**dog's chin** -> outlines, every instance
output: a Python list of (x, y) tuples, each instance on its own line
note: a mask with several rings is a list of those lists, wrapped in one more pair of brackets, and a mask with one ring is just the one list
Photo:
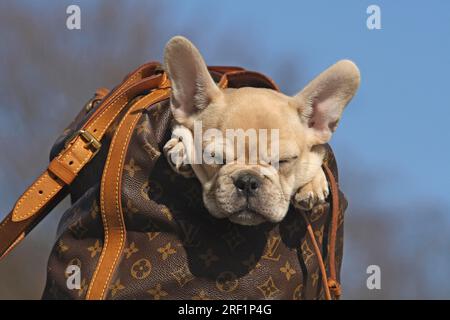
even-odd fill
[(247, 226), (255, 226), (267, 221), (268, 220), (261, 215), (253, 211), (246, 210), (242, 210), (240, 211), (235, 213), (229, 216), (228, 218), (231, 222), (242, 225)]

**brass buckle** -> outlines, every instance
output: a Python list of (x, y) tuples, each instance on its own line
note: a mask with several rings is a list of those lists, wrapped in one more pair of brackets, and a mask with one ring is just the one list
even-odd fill
[(87, 148), (91, 147), (94, 151), (93, 157), (97, 154), (101, 147), (101, 142), (96, 139), (91, 133), (85, 130), (81, 129), (79, 130), (74, 132), (70, 137), (65, 144), (65, 148), (67, 148), (79, 135), (86, 143), (86, 148)]

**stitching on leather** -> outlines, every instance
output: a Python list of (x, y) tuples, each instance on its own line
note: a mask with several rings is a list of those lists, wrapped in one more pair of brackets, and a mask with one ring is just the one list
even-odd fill
[[(47, 173), (47, 169), (41, 176), (26, 192), (19, 200), (16, 206), (13, 211), (13, 217), (17, 213), (22, 205), (23, 201), (25, 201), (35, 189), (37, 189), (42, 183), (42, 181), (47, 179), (47, 177), (51, 179), (51, 178)], [(52, 197), (56, 192), (57, 191), (62, 188), (59, 184), (54, 189), (33, 208), (30, 212), (22, 214), (23, 215), (17, 215), (17, 219), (21, 220), (28, 217), (32, 216), (36, 213), (37, 209), (40, 209), (45, 202)]]
[(65, 181), (66, 180), (73, 180), (76, 176), (74, 172), (72, 171), (67, 167), (66, 167), (65, 163), (58, 161), (55, 162), (52, 162), (48, 167), (47, 171), (51, 172), (61, 180), (67, 184), (70, 184)]
[[(110, 267), (108, 273), (107, 278), (105, 282), (102, 290), (101, 294), (102, 298), (104, 294), (111, 277), (113, 271), (120, 254), (120, 250), (123, 245), (124, 239), (124, 226), (123, 217), (121, 213), (120, 208), (121, 195), (119, 191), (119, 185), (121, 173), (121, 170), (117, 170), (116, 183), (115, 187), (116, 201), (116, 212), (117, 216), (122, 223), (120, 225), (120, 244), (117, 249), (113, 263)], [(125, 154), (125, 150), (127, 149), (130, 138), (134, 128), (139, 118), (138, 116), (135, 116), (129, 128), (121, 151), (119, 164), (119, 168), (122, 168)], [(157, 95), (155, 98), (150, 95), (147, 99), (143, 99), (138, 107), (138, 104), (133, 108), (130, 109), (130, 113), (135, 110), (146, 104), (148, 99), (150, 101), (159, 99), (163, 95)]]
[(13, 216), (15, 212), (19, 210), (23, 201), (28, 198), (29, 194), (37, 187), (44, 178), (46, 171), (38, 178), (38, 180), (34, 183), (33, 183), (31, 187), (23, 194), (17, 203), (13, 211)]
[[(109, 230), (105, 212), (105, 210), (101, 210), (102, 218), (104, 229), (105, 234), (104, 235), (104, 242), (102, 252), (91, 280), (86, 296), (86, 299), (90, 297), (92, 291), (93, 285), (96, 281), (99, 270), (104, 258), (108, 244), (109, 240)], [(104, 188), (101, 188), (100, 197), (100, 204), (103, 209), (105, 205), (104, 198)], [(109, 165), (111, 158), (111, 152), (109, 152), (106, 160), (104, 174), (105, 174)], [(111, 143), (110, 150), (112, 150), (115, 144), (116, 140), (114, 138)], [(119, 124), (116, 132), (119, 131), (123, 123), (122, 120)], [(142, 72), (140, 70), (139, 74)]]
[[(120, 112), (128, 102), (127, 99), (118, 109), (118, 111), (114, 114), (112, 118), (108, 123), (100, 132), (100, 136), (103, 136), (104, 133)], [(124, 97), (124, 93), (123, 93), (112, 102), (94, 122), (94, 123), (88, 126), (87, 130), (89, 131), (88, 127), (89, 128), (92, 128), (98, 119), (99, 119), (120, 99)], [(89, 157), (86, 157), (74, 170), (78, 171), (89, 159)], [(72, 151), (64, 155), (61, 159), (64, 162), (70, 156), (72, 156)]]
[[(115, 119), (120, 112), (128, 102), (129, 101), (125, 101), (125, 103), (121, 105), (118, 109), (119, 111), (115, 113), (111, 121), (105, 127), (101, 132), (101, 136), (103, 135), (106, 130)], [(73, 170), (77, 172), (89, 161), (90, 157), (84, 157), (80, 164)], [(74, 152), (70, 151), (61, 158), (61, 161), (65, 162), (67, 159), (69, 157), (73, 155), (73, 153)]]
[[(124, 239), (124, 234), (123, 221), (120, 212), (119, 201), (121, 201), (121, 196), (118, 191), (121, 170), (118, 170), (116, 178), (116, 199), (116, 211), (117, 215), (121, 221), (120, 228), (120, 242), (115, 254), (113, 263), (108, 270), (108, 274), (101, 291), (101, 297), (102, 299), (106, 290), (121, 250), (120, 250), (123, 245)], [(106, 254), (109, 240), (109, 230), (104, 210), (102, 210), (102, 217), (104, 222), (105, 236), (105, 241), (101, 255), (95, 271), (86, 297), (89, 298), (92, 292), (92, 289), (97, 278), (99, 270)], [(132, 122), (128, 130), (125, 142), (129, 140), (130, 136), (139, 117), (136, 117)], [(128, 143), (124, 143), (121, 152), (119, 165), (122, 166), (124, 156)], [(103, 209), (105, 204), (104, 193), (104, 188), (101, 189), (101, 206)], [(130, 109), (127, 115), (139, 106), (145, 102), (147, 102), (147, 99), (143, 99), (133, 108)], [(110, 159), (113, 152), (109, 152), (105, 168), (110, 168), (109, 167)], [(148, 100), (150, 101), (159, 99), (165, 94), (165, 90), (161, 96), (153, 97), (149, 96)], [(115, 145), (116, 139), (114, 138), (109, 151), (112, 151)], [(117, 128), (118, 133), (125, 121), (122, 121)], [(104, 171), (106, 176), (107, 169)]]
[(6, 216), (5, 220), (0, 224), (0, 230), (7, 224), (11, 217), (10, 216)]
[[(120, 180), (121, 170), (117, 170), (116, 182), (115, 187), (116, 201), (116, 213), (118, 218), (121, 222), (120, 227), (120, 244), (116, 251), (113, 263), (109, 268), (107, 278), (102, 289), (101, 296), (103, 297), (104, 294), (111, 277), (113, 270), (115, 266), (121, 250), (120, 249), (122, 246), (124, 241), (124, 237), (123, 218), (120, 212), (120, 207), (119, 201), (121, 201), (121, 196), (119, 193), (119, 184)], [(126, 143), (129, 139), (136, 123), (139, 118), (137, 115), (132, 122), (128, 130), (124, 145), (123, 145), (120, 156), (119, 164), (119, 168), (122, 167), (125, 150), (128, 144)], [(135, 109), (133, 107), (130, 111)]]
[[(106, 218), (106, 214), (104, 209), (105, 205), (104, 196), (104, 187), (101, 188), (100, 198), (101, 212), (104, 230), (104, 242), (102, 252), (100, 256), (89, 287), (86, 295), (86, 299), (90, 297), (94, 284), (97, 278), (98, 273), (103, 261), (108, 246), (109, 240), (109, 233), (108, 222)], [(103, 173), (106, 177), (107, 167), (108, 169), (111, 157), (112, 152), (109, 152), (105, 165), (105, 168)], [(111, 142), (110, 151), (111, 151), (115, 145), (116, 139)], [(124, 121), (120, 122), (116, 132), (120, 132), (119, 131)], [(102, 180), (102, 187), (103, 185), (103, 177)]]
[[(7, 215), (5, 219), (4, 220), (0, 225), (0, 231), (7, 225), (11, 218), (11, 215)], [(6, 256), (9, 252), (11, 248), (12, 244), (9, 244), (8, 248), (6, 248), (4, 252), (1, 254), (0, 255), (0, 259), (1, 259)], [(14, 244), (17, 240), (17, 239), (12, 243)]]
[[(87, 126), (90, 128), (94, 126), (107, 112), (111, 107), (114, 104), (121, 98), (124, 96), (127, 91), (128, 88), (127, 87), (128, 83), (134, 81), (138, 76), (142, 75), (142, 70), (141, 70), (124, 83), (124, 88), (119, 94), (110, 104), (107, 108), (103, 110), (101, 114), (90, 124)], [(104, 132), (109, 125), (102, 131), (102, 136)]]
[[(106, 215), (104, 208), (105, 208), (104, 189), (106, 188), (101, 188), (101, 208), (103, 208), (102, 212), (102, 216), (105, 234), (105, 239), (101, 256), (100, 255), (99, 261), (96, 268), (86, 297), (90, 297), (92, 290), (94, 284), (97, 278), (98, 272), (103, 262), (109, 243), (109, 232), (108, 223)], [(117, 140), (113, 138), (110, 148), (105, 166), (104, 177), (106, 177), (111, 159), (112, 152), (111, 152), (114, 148), (115, 144)], [(116, 133), (119, 132), (121, 128), (125, 121), (126, 117), (119, 123)], [(121, 230), (121, 242), (123, 235)], [(104, 283), (106, 287), (106, 285), (107, 281)], [(102, 298), (103, 296), (103, 291), (102, 292)]]
[[(92, 123), (88, 125), (86, 129), (89, 131), (89, 127), (90, 128), (94, 127), (97, 122), (107, 114), (107, 113), (112, 107), (117, 102), (122, 98), (125, 97), (128, 88), (128, 84), (136, 79), (137, 77), (142, 75), (142, 70), (140, 70), (123, 84), (123, 89), (119, 91), (117, 96), (113, 99), (105, 109), (101, 111), (101, 112)], [(100, 132), (99, 137), (103, 136), (105, 132), (110, 125), (123, 108), (129, 101), (125, 101), (118, 109), (118, 110), (104, 128)], [(81, 167), (83, 167), (86, 162), (89, 161), (89, 157), (87, 157), (74, 169), (77, 173)], [(72, 156), (72, 152), (69, 152), (60, 158), (64, 162), (70, 156)]]
[[(101, 132), (101, 136), (103, 135), (106, 130), (115, 119), (120, 112), (125, 106), (128, 102), (129, 101), (125, 101), (125, 103), (121, 105), (118, 109), (118, 113), (117, 111), (112, 118), (112, 119), (105, 127)], [(81, 168), (90, 160), (90, 156), (88, 157), (84, 157), (82, 161), (80, 163), (74, 170), (77, 174)], [(66, 161), (68, 157), (73, 155), (72, 151), (68, 153), (61, 158), (61, 161), (65, 162)]]
[[(145, 68), (146, 70), (146, 66), (144, 66), (141, 70), (137, 70), (135, 74), (128, 79), (121, 85), (121, 89), (116, 92), (116, 97), (110, 99), (112, 100), (107, 102), (111, 104), (114, 103), (118, 99), (120, 95), (122, 95), (127, 88), (129, 83), (133, 81), (138, 75), (142, 76), (142, 73)], [(96, 122), (98, 118), (99, 118), (107, 111), (109, 107), (105, 108), (107, 109), (102, 110), (98, 113), (96, 119), (93, 121)], [(95, 116), (97, 115), (92, 115)]]

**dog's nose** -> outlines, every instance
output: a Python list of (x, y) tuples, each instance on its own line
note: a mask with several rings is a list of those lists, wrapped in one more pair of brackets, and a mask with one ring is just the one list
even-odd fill
[(261, 181), (260, 178), (254, 175), (249, 173), (246, 173), (241, 175), (235, 179), (234, 184), (238, 190), (247, 196), (250, 196), (255, 194), (261, 185)]

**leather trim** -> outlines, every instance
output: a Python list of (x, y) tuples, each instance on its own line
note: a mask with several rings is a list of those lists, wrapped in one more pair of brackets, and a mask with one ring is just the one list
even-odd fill
[[(126, 231), (123, 216), (121, 198), (121, 181), (125, 155), (134, 128), (141, 115), (139, 110), (169, 98), (170, 94), (170, 88), (165, 89), (160, 89), (151, 93), (139, 100), (131, 106), (117, 128), (111, 144), (103, 173), (100, 194), (100, 201), (101, 211), (104, 229), (104, 243), (101, 255), (87, 292), (86, 299), (91, 300), (100, 300), (105, 298), (112, 276), (117, 266), (124, 247), (126, 236)], [(160, 87), (168, 87), (168, 83), (162, 83)]]
[(330, 290), (333, 294), (335, 299), (339, 299), (342, 293), (340, 285), (337, 280), (336, 263), (335, 254), (336, 256), (336, 246), (338, 223), (339, 213), (340, 209), (339, 200), (339, 187), (335, 177), (329, 167), (324, 163), (323, 167), (325, 172), (328, 179), (331, 190), (331, 208), (332, 212), (331, 217), (329, 248), (329, 264), (330, 276), (328, 279), (328, 286)]
[(19, 222), (27, 219), (38, 212), (64, 187), (65, 183), (56, 177), (47, 169), (25, 192), (17, 201), (13, 210), (11, 220), (14, 222)]
[(68, 188), (64, 187), (49, 201), (44, 206), (37, 214), (25, 220), (18, 222), (12, 222), (12, 212), (9, 213), (3, 220), (0, 225), (0, 259), (5, 257), (31, 230), (60, 202), (68, 195)]

